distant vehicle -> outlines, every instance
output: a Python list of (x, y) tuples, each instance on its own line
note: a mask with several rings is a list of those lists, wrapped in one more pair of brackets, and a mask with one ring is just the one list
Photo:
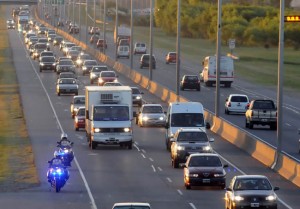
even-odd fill
[[(150, 63), (150, 54), (143, 54), (140, 59), (140, 69), (144, 68), (145, 67), (149, 67)], [(154, 55), (152, 55), (152, 69), (156, 69), (156, 60)]]
[(249, 104), (249, 100), (247, 95), (241, 94), (231, 94), (226, 98), (225, 103), (225, 114), (236, 113), (245, 113), (247, 109)]
[[(209, 56), (205, 57), (202, 63), (203, 67), (201, 74), (200, 72), (200, 78), (202, 82), (203, 80), (206, 86), (211, 86), (216, 83), (216, 56)], [(224, 84), (226, 88), (227, 87), (231, 87), (231, 85), (234, 80), (234, 65), (233, 60), (231, 57), (225, 56), (221, 56), (220, 59), (220, 84)]]
[(73, 99), (72, 99), (70, 107), (71, 116), (73, 119), (76, 114), (79, 108), (80, 107), (84, 107), (85, 105), (85, 96), (83, 95), (79, 95), (77, 96), (73, 96)]
[(71, 50), (75, 50), (80, 52), (81, 54), (83, 51), (83, 50), (81, 46), (73, 46), (69, 49)]
[(59, 61), (58, 62), (56, 68), (56, 73), (59, 74), (62, 72), (71, 72), (75, 74), (75, 66), (72, 60), (70, 59), (64, 59)]
[(100, 28), (98, 27), (91, 27), (89, 31), (89, 34), (95, 34), (100, 35)]
[(65, 56), (67, 55), (68, 50), (72, 49), (70, 48), (77, 45), (71, 42), (66, 42), (63, 47), (62, 50)]
[(79, 28), (77, 25), (75, 25), (71, 26), (71, 28), (69, 29), (69, 33), (72, 34), (78, 34), (80, 29)]
[(77, 67), (81, 68), (84, 61), (87, 60), (92, 60), (92, 57), (88, 54), (80, 54), (77, 58), (76, 62), (75, 62)]
[(74, 117), (74, 127), (75, 131), (79, 131), (79, 129), (85, 129), (85, 107), (83, 106), (84, 107), (79, 107), (77, 113), (76, 111), (76, 115)]
[(118, 26), (118, 30), (117, 31), (115, 27), (114, 34), (114, 43), (118, 43), (118, 40), (121, 39), (130, 39), (131, 37), (131, 32), (130, 28), (123, 25), (122, 26)]
[(101, 71), (98, 78), (98, 86), (103, 86), (104, 83), (109, 82), (117, 82), (118, 80), (117, 81), (118, 76), (116, 75), (115, 71)]
[(169, 52), (166, 56), (165, 58), (166, 64), (172, 63), (176, 63), (176, 61), (177, 53), (175, 52)]
[(100, 36), (96, 34), (95, 34), (91, 36), (90, 41), (91, 44), (97, 43), (98, 39), (99, 41)]
[(131, 202), (128, 202), (124, 203), (116, 203), (114, 204), (112, 209), (151, 209), (151, 207), (149, 203), (132, 202)]
[(78, 56), (80, 53), (80, 51), (70, 49), (70, 51), (69, 49), (66, 55), (66, 56), (72, 60), (74, 63), (76, 61)]
[(171, 146), (171, 156), (172, 164), (173, 168), (178, 168), (180, 164), (181, 163), (185, 163), (188, 156), (192, 153), (212, 153), (212, 148), (210, 144), (210, 142), (214, 142), (214, 138), (208, 139), (206, 132), (199, 128), (181, 128), (176, 131), (176, 132), (172, 138), (170, 138)]
[(56, 34), (49, 34), (48, 37), (48, 42), (53, 42), (55, 37), (56, 37)]
[(132, 98), (133, 104), (137, 104), (140, 108), (143, 104), (142, 94), (145, 94), (141, 91), (140, 91), (138, 87), (131, 87), (132, 91)]
[(93, 66), (90, 72), (90, 83), (92, 84), (96, 81), (98, 81), (99, 76), (102, 71), (107, 71), (109, 70), (107, 66), (105, 65), (96, 65), (98, 66)]
[(7, 29), (15, 29), (15, 23), (7, 23)]
[(263, 125), (261, 126), (269, 125), (271, 130), (277, 130), (277, 109), (273, 100), (265, 100), (257, 99), (251, 101), (248, 108), (245, 113), (246, 119), (246, 125), (245, 123), (246, 128), (254, 129), (253, 128), (254, 125)]
[(222, 188), (220, 189), (225, 189), (226, 185), (226, 173), (224, 169), (229, 166), (226, 164), (223, 165), (218, 155), (211, 153), (192, 153), (188, 158), (186, 163), (184, 167), (184, 183), (185, 187), (189, 190), (193, 186), (218, 186)]
[(48, 48), (46, 44), (44, 43), (37, 43), (34, 45), (34, 49), (32, 53), (32, 57), (35, 61), (36, 57), (38, 59), (40, 55), (41, 52), (43, 51), (47, 51), (47, 47)]
[(117, 58), (125, 57), (125, 58), (129, 59), (130, 55), (130, 50), (129, 46), (121, 45), (122, 46), (118, 46), (117, 51)]
[(118, 46), (126, 46), (130, 47), (130, 40), (128, 39), (119, 39), (118, 44)]
[(78, 86), (77, 81), (76, 79), (68, 78), (61, 78), (60, 80), (59, 78), (56, 87), (56, 91), (58, 96), (60, 96), (62, 94), (73, 94), (78, 95), (78, 91), (79, 87)]
[(166, 127), (165, 125), (166, 131), (165, 135), (166, 141), (166, 146), (167, 150), (170, 150), (171, 146), (171, 142), (170, 140), (174, 135), (178, 129), (183, 128), (198, 128), (202, 129), (202, 131), (206, 132), (206, 129), (210, 129), (210, 124), (205, 122), (204, 115), (204, 110), (203, 105), (199, 102), (172, 102), (174, 103), (170, 103), (168, 109), (167, 114)]
[(55, 55), (53, 51), (43, 51), (40, 53), (39, 60), (40, 62), (41, 60), (41, 58), (45, 56), (51, 56), (55, 58)]
[(103, 48), (107, 49), (107, 44), (106, 40), (102, 39), (98, 39), (96, 46), (97, 44), (97, 48), (99, 48), (103, 49)]
[(181, 90), (190, 89), (197, 89), (195, 90), (199, 91), (201, 90), (201, 86), (199, 77), (196, 75), (184, 75), (181, 80), (180, 83), (180, 88)]
[(89, 74), (90, 72), (93, 67), (93, 66), (97, 66), (98, 64), (99, 63), (95, 60), (85, 60), (82, 65), (82, 75)]
[(77, 77), (75, 73), (71, 72), (63, 72), (58, 75), (58, 79), (63, 78), (72, 78), (77, 79)]
[(141, 127), (148, 126), (165, 126), (166, 116), (164, 112), (163, 108), (161, 104), (143, 104), (139, 111), (137, 116), (136, 117), (136, 124)]
[(62, 41), (63, 41), (63, 37), (56, 35), (56, 36), (53, 40), (53, 46), (59, 46)]
[(106, 82), (102, 85), (105, 86), (122, 86), (124, 85), (119, 82)]
[(136, 44), (135, 42), (134, 49), (134, 54), (146, 54), (147, 52), (147, 48), (145, 43), (137, 42)]
[(279, 190), (279, 187), (273, 187), (267, 177), (262, 175), (240, 175), (234, 177), (231, 181), (228, 188), (226, 188), (225, 199), (224, 197), (225, 203), (225, 209), (238, 208), (268, 208), (277, 209), (277, 200), (278, 198), (275, 191)]

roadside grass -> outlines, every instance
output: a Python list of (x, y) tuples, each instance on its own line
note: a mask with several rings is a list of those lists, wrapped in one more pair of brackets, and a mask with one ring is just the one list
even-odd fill
[(39, 182), (34, 160), (31, 144), (27, 131), (20, 98), (18, 82), (12, 60), (12, 55), (9, 46), (8, 36), (6, 26), (5, 13), (5, 8), (3, 5), (0, 9), (0, 89), (0, 154), (0, 192), (16, 191), (20, 189), (23, 189), (38, 185)]

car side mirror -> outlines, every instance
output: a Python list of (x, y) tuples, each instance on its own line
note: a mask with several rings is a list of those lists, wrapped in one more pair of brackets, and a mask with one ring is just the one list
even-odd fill
[(209, 141), (210, 142), (214, 142), (215, 141), (214, 138), (210, 138)]
[(224, 164), (223, 167), (224, 168), (228, 167), (228, 164)]
[(208, 121), (206, 124), (206, 129), (210, 129), (211, 127), (210, 123)]
[(228, 102), (228, 98), (227, 97), (225, 101)]
[(280, 189), (279, 187), (274, 187), (274, 189), (272, 190), (276, 191)]
[(144, 94), (144, 92), (141, 92), (141, 94)]

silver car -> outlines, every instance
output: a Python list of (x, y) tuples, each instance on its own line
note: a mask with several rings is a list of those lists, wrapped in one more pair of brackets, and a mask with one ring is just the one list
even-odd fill
[(262, 175), (240, 175), (234, 177), (231, 181), (228, 188), (226, 188), (225, 198), (225, 209), (238, 208), (264, 208), (277, 209), (277, 195), (273, 192), (280, 189), (277, 187), (273, 187), (267, 177)]
[(77, 95), (79, 96), (74, 96), (71, 103), (70, 109), (72, 118), (74, 118), (80, 106), (81, 107), (85, 107), (85, 96), (83, 95)]
[(136, 118), (136, 124), (140, 126), (140, 127), (147, 126), (165, 126), (166, 118), (163, 108), (160, 104), (143, 104)]
[(62, 79), (58, 79), (56, 87), (56, 91), (58, 96), (60, 96), (62, 94), (73, 94), (78, 95), (78, 91), (79, 87), (77, 83), (77, 80), (73, 78), (60, 78)]

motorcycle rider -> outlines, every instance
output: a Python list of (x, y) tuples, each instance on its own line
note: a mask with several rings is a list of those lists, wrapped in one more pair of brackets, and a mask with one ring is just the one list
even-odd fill
[(74, 158), (74, 154), (71, 147), (72, 147), (73, 144), (74, 143), (69, 140), (67, 134), (63, 133), (61, 135), (61, 140), (57, 142), (57, 147), (59, 147), (59, 150), (55, 150), (54, 155), (54, 157), (60, 157), (65, 154), (67, 161), (62, 162), (65, 163), (66, 166), (71, 166), (71, 162)]
[(52, 183), (51, 182), (51, 175), (50, 175), (52, 171), (53, 168), (57, 168), (58, 167), (64, 170), (65, 176), (65, 180), (66, 182), (69, 178), (69, 172), (66, 167), (66, 165), (65, 167), (62, 161), (59, 157), (56, 157), (52, 158), (49, 162), (48, 160), (49, 166), (47, 173), (47, 176), (48, 182)]

